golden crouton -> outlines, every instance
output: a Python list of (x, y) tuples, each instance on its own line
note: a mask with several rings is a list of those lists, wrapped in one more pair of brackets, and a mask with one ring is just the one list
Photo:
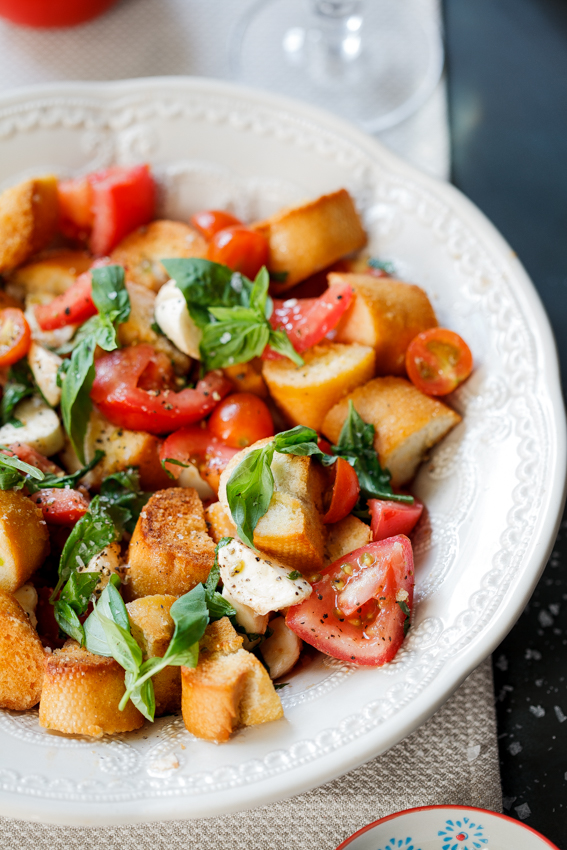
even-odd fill
[(20, 711), (31, 708), (40, 701), (43, 678), (44, 652), (42, 644), (25, 611), (12, 595), (0, 589), (0, 656), (2, 660), (0, 667), (0, 708)]
[(290, 209), (284, 210), (264, 221), (256, 223), (251, 227), (263, 234), (268, 241), (269, 247), (268, 267), (271, 272), (287, 274), (285, 282), (275, 286), (277, 291), (284, 291), (313, 274), (325, 268), (346, 255), (361, 249), (366, 244), (366, 235), (351, 197), (345, 188)]
[(325, 550), (325, 566), (330, 564), (359, 548), (371, 542), (372, 536), (370, 526), (351, 514), (338, 522), (327, 526), (328, 533)]
[(0, 589), (9, 592), (14, 592), (25, 583), (43, 562), (49, 551), (49, 535), (41, 509), (19, 491), (7, 490), (0, 490)]
[(186, 374), (190, 366), (190, 358), (179, 350), (165, 335), (156, 333), (152, 326), (154, 322), (154, 308), (156, 296), (152, 290), (140, 284), (127, 281), (126, 286), (130, 300), (131, 311), (128, 320), (118, 326), (118, 338), (121, 346), (130, 346), (145, 343), (152, 345), (159, 352), (163, 352), (172, 363), (178, 374)]
[(114, 659), (92, 654), (74, 641), (68, 641), (63, 648), (46, 657), (44, 679), (39, 712), (39, 724), (44, 728), (69, 734), (85, 735), (98, 738), (104, 735), (132, 731), (141, 727), (145, 718), (129, 700), (122, 712), (118, 707), (125, 691), (124, 670)]
[(405, 353), (410, 342), (419, 332), (438, 325), (435, 313), (426, 293), (418, 286), (391, 279), (362, 275), (332, 273), (328, 275), (329, 284), (349, 283), (355, 291), (355, 298), (338, 325), (336, 331), (336, 341), (347, 343), (355, 342), (373, 347), (376, 352), (376, 374), (381, 375), (405, 375)]
[[(151, 657), (164, 657), (174, 632), (175, 625), (169, 611), (176, 598), (172, 595), (153, 595), (134, 600), (127, 604), (127, 608), (132, 634), (142, 650), (144, 661)], [(155, 693), (155, 715), (159, 716), (179, 710), (181, 706), (181, 684), (180, 667), (169, 666), (156, 674), (152, 679)]]
[(231, 383), (235, 392), (249, 392), (264, 398), (268, 397), (268, 391), (261, 373), (262, 369), (262, 361), (258, 358), (254, 358), (253, 360), (246, 363), (231, 366), (223, 368), (223, 373)]
[[(306, 573), (312, 573), (322, 567), (324, 551), (324, 532), (321, 517), (323, 480), (320, 469), (309, 457), (288, 455), (275, 452), (271, 467), (274, 479), (274, 492), (267, 512), (258, 521), (254, 534), (254, 546), (266, 554), (273, 556), (286, 565)], [(259, 441), (233, 457), (221, 475), (219, 490), (219, 501), (229, 511), (226, 489), (226, 485), (234, 469), (247, 453), (266, 444), (271, 438)]]
[(216, 544), (224, 537), (236, 537), (236, 527), (227, 508), (219, 502), (215, 502), (205, 508), (205, 516), (209, 533)]
[(208, 533), (201, 499), (193, 488), (172, 488), (154, 493), (141, 513), (134, 531), (129, 547), (130, 583), (126, 586), (131, 599), (156, 594), (170, 594), (181, 597), (199, 583), (205, 581), (213, 564), (215, 545)]
[(41, 177), (27, 180), (4, 191), (0, 196), (0, 273), (8, 272), (23, 263), (34, 253), (46, 247), (57, 231), (58, 215), (57, 178), (51, 174)]
[(370, 380), (374, 375), (375, 354), (373, 348), (355, 344), (324, 343), (313, 347), (303, 354), (304, 365), (299, 367), (287, 358), (280, 360), (266, 360), (263, 367), (263, 374), (272, 396), (292, 425), (305, 425), (319, 431), (326, 413), (347, 393)]
[(201, 258), (207, 255), (207, 242), (199, 233), (188, 225), (177, 221), (157, 220), (138, 229), (127, 236), (111, 253), (112, 261), (124, 266), (127, 279), (156, 291), (170, 278), (160, 260), (170, 258)]
[(24, 293), (47, 292), (50, 296), (55, 297), (65, 292), (75, 281), (78, 276), (88, 270), (93, 262), (93, 258), (87, 252), (64, 249), (57, 249), (46, 253), (14, 271), (10, 277), (10, 286), (21, 287)]
[[(84, 444), (85, 456), (88, 463), (93, 457), (97, 449), (104, 451), (105, 455), (99, 464), (81, 480), (94, 490), (99, 489), (103, 479), (109, 475), (132, 466), (139, 469), (141, 486), (145, 490), (153, 490), (170, 486), (172, 482), (163, 469), (159, 460), (160, 440), (155, 436), (142, 431), (132, 431), (113, 425), (95, 407), (91, 414)], [(82, 467), (68, 440), (61, 456), (66, 469), (71, 473)]]
[(242, 648), (243, 640), (243, 636), (238, 634), (234, 628), (228, 617), (224, 617), (219, 620), (213, 622), (208, 625), (200, 642), (200, 653), (217, 653), (226, 654), (233, 653)]
[(251, 726), (281, 718), (283, 714), (281, 703), (266, 670), (255, 656), (242, 648), (228, 655), (217, 652), (203, 653), (196, 668), (182, 668), (182, 711), (186, 729), (199, 738), (220, 742), (227, 741), (234, 730), (242, 726)]
[(400, 486), (413, 478), (427, 451), (438, 442), (456, 425), (461, 421), (461, 416), (441, 402), (422, 393), (407, 380), (395, 377), (377, 378), (356, 390), (329, 411), (323, 423), (323, 432), (334, 444), (338, 441), (341, 429), (347, 415), (349, 398), (363, 420), (376, 428), (374, 445), (382, 466), (390, 470), (393, 486)]

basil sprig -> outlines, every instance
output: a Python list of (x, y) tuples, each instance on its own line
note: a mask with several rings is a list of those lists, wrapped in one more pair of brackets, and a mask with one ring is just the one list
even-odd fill
[(354, 407), (350, 399), (348, 414), (341, 431), (337, 445), (332, 447), (333, 453), (347, 460), (356, 471), (361, 489), (361, 495), (354, 512), (362, 518), (367, 514), (366, 500), (370, 498), (389, 500), (413, 505), (414, 500), (412, 496), (400, 495), (394, 493), (390, 484), (391, 476), (388, 470), (381, 467), (377, 453), (374, 447), (375, 428), (372, 424), (364, 422)]
[(87, 321), (80, 330), (80, 340), (73, 349), (70, 360), (66, 361), (60, 376), (62, 380), (61, 412), (65, 429), (78, 458), (84, 463), (84, 440), (92, 406), (90, 394), (95, 375), (94, 355), (97, 345), (107, 351), (111, 351), (117, 348), (116, 326), (128, 320), (130, 312), (130, 299), (124, 283), (124, 269), (116, 264), (91, 270), (93, 301), (99, 313)]
[(292, 429), (278, 434), (265, 446), (248, 452), (234, 470), (227, 483), (227, 499), (232, 517), (237, 527), (239, 537), (247, 545), (254, 548), (253, 539), (254, 530), (259, 520), (268, 510), (274, 491), (274, 481), (271, 465), (275, 452), (303, 456), (315, 456), (325, 464), (332, 464), (337, 458), (326, 455), (318, 446), (318, 436), (315, 430), (302, 426), (297, 426)]
[(33, 395), (36, 389), (31, 370), (26, 359), (22, 359), (10, 367), (7, 382), (3, 389), (2, 398), (0, 404), (0, 419), (2, 425), (10, 424), (17, 428), (22, 427), (23, 423), (18, 419), (13, 416), (14, 408), (24, 399)]
[(261, 269), (253, 282), (223, 265), (200, 259), (163, 259), (162, 263), (185, 297), (191, 317), (201, 331), (200, 354), (204, 372), (248, 361), (262, 354), (267, 345), (290, 359), (299, 366), (303, 365), (303, 360), (293, 347), (286, 333), (281, 330), (274, 330), (269, 321), (274, 305), (268, 294), (269, 275), (265, 267)]
[(211, 619), (219, 619), (225, 616), (230, 618), (235, 616), (236, 612), (233, 607), (217, 590), (220, 579), (220, 568), (218, 560), (218, 553), (220, 549), (232, 541), (232, 537), (223, 537), (218, 543), (215, 548), (215, 554), (214, 563), (204, 585), (206, 600)]
[(6, 450), (6, 446), (0, 446), (0, 490), (7, 490), (11, 489), (18, 490), (32, 480), (41, 481), (46, 477), (40, 470), (33, 466), (22, 461), (17, 457), (5, 454), (2, 450)]

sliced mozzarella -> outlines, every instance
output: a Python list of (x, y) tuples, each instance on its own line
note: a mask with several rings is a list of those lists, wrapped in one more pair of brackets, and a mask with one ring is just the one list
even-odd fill
[(234, 597), (230, 593), (225, 585), (222, 592), (223, 597), (232, 605), (236, 612), (235, 618), (237, 623), (249, 634), (254, 634), (263, 635), (267, 629), (269, 618), (269, 614), (258, 614), (250, 607), (240, 602)]
[(28, 353), (28, 359), (29, 365), (37, 385), (48, 404), (54, 407), (59, 404), (61, 397), (61, 389), (57, 384), (57, 376), (58, 370), (62, 362), (62, 358), (55, 354), (33, 340)]
[(178, 486), (184, 488), (194, 488), (202, 500), (216, 499), (216, 495), (214, 491), (206, 481), (201, 477), (197, 468), (194, 464), (189, 463), (186, 467), (183, 468), (177, 482)]
[(14, 410), (14, 417), (22, 422), (22, 427), (17, 428), (10, 423), (0, 427), (0, 444), (5, 445), (11, 443), (26, 443), (44, 455), (48, 457), (60, 451), (64, 445), (64, 436), (58, 416), (40, 397), (34, 396), (19, 403)]
[(271, 558), (267, 559), (246, 546), (240, 540), (234, 539), (219, 550), (219, 561), (221, 578), (231, 597), (250, 608), (258, 614), (267, 614), (298, 603), (310, 596), (312, 589), (308, 581), (302, 578), (290, 579), (291, 569)]
[(55, 297), (47, 293), (36, 293), (29, 294), (26, 298), (26, 303), (25, 316), (31, 329), (32, 338), (41, 344), (50, 348), (57, 348), (71, 340), (77, 328), (77, 325), (71, 324), (52, 331), (43, 331), (38, 324), (35, 314), (35, 305), (48, 303)]
[(155, 319), (161, 330), (176, 346), (182, 352), (196, 359), (200, 359), (199, 348), (202, 335), (201, 331), (193, 321), (190, 315), (184, 295), (173, 280), (169, 280), (158, 292), (154, 305)]
[(272, 633), (260, 646), (260, 651), (269, 669), (270, 678), (276, 679), (290, 671), (298, 661), (303, 644), (302, 640), (292, 631), (288, 628), (283, 617), (276, 617), (269, 622)]
[(37, 627), (37, 619), (35, 613), (38, 602), (38, 595), (34, 586), (28, 581), (12, 594), (28, 616), (33, 627)]

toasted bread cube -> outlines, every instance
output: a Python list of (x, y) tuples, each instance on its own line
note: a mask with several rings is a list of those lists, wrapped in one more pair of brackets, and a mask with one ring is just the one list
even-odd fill
[(190, 366), (190, 358), (179, 350), (165, 335), (156, 333), (152, 326), (154, 322), (154, 308), (156, 297), (155, 293), (147, 287), (140, 284), (127, 281), (126, 286), (130, 300), (131, 311), (128, 320), (118, 326), (118, 338), (121, 346), (129, 346), (147, 343), (151, 345), (158, 351), (162, 352), (169, 358), (178, 374), (186, 374)]
[[(142, 649), (144, 661), (152, 657), (164, 657), (174, 632), (175, 624), (169, 612), (177, 597), (170, 595), (154, 595), (141, 598), (127, 603), (127, 609), (133, 636)], [(180, 668), (176, 666), (168, 666), (153, 676), (153, 682), (156, 708), (155, 715), (159, 716), (179, 710), (181, 706), (181, 681)]]
[(367, 382), (374, 376), (375, 353), (373, 348), (356, 344), (346, 345), (335, 343), (324, 343), (313, 347), (303, 354), (304, 365), (299, 367), (287, 358), (279, 360), (269, 360), (264, 363), (263, 374), (272, 396), (292, 425), (304, 425), (319, 431), (326, 413), (343, 397), (358, 386)]
[(208, 534), (202, 502), (194, 488), (172, 488), (154, 493), (141, 513), (134, 531), (129, 547), (130, 583), (126, 586), (131, 599), (157, 594), (170, 594), (181, 597), (199, 583), (205, 581), (214, 562), (215, 543)]
[(44, 671), (44, 649), (38, 636), (22, 606), (10, 593), (0, 590), (0, 655), (2, 659), (0, 666), (0, 708), (20, 711), (30, 709), (40, 701)]
[[(172, 483), (159, 462), (160, 440), (155, 436), (142, 431), (132, 431), (118, 427), (109, 422), (95, 407), (91, 414), (84, 444), (85, 456), (88, 463), (93, 457), (97, 449), (104, 451), (105, 455), (98, 465), (81, 480), (94, 490), (99, 489), (104, 477), (132, 466), (138, 468), (142, 490), (152, 490), (167, 487)], [(82, 466), (68, 440), (61, 456), (66, 469), (71, 472), (77, 471)]]
[(10, 286), (20, 287), (26, 294), (39, 292), (48, 294), (53, 298), (65, 292), (75, 281), (78, 276), (88, 270), (93, 262), (93, 258), (87, 252), (64, 249), (59, 249), (48, 252), (29, 263), (16, 269), (10, 276)]
[(268, 241), (269, 249), (268, 269), (273, 272), (287, 275), (284, 283), (277, 285), (277, 291), (284, 291), (313, 274), (325, 268), (346, 255), (359, 250), (366, 244), (366, 235), (351, 197), (344, 188), (317, 199), (280, 212), (268, 219), (254, 224), (253, 228), (263, 234)]
[(46, 247), (57, 231), (58, 215), (57, 178), (51, 174), (42, 177), (26, 180), (4, 191), (0, 196), (0, 273), (9, 272), (24, 262), (34, 253)]
[(352, 400), (354, 407), (364, 421), (373, 425), (375, 429), (374, 445), (382, 466), (391, 472), (393, 486), (399, 486), (411, 480), (427, 452), (461, 421), (461, 416), (441, 402), (422, 393), (407, 380), (395, 377), (377, 378), (356, 390), (329, 411), (323, 423), (323, 434), (336, 444), (348, 412), (348, 401)]
[[(271, 467), (274, 478), (274, 492), (267, 512), (259, 520), (254, 533), (254, 546), (266, 554), (272, 555), (286, 565), (304, 572), (314, 572), (322, 567), (324, 552), (324, 535), (321, 517), (323, 481), (319, 467), (308, 457), (293, 456), (275, 452)], [(219, 500), (230, 514), (226, 492), (226, 485), (233, 471), (247, 453), (266, 444), (271, 438), (259, 441), (233, 457), (220, 477)]]
[(212, 622), (206, 627), (204, 635), (200, 642), (200, 650), (201, 654), (212, 653), (228, 654), (236, 652), (242, 648), (243, 640), (243, 636), (238, 634), (234, 628), (228, 617), (224, 617), (219, 620)]
[(203, 654), (196, 669), (182, 667), (182, 707), (183, 717), (187, 730), (199, 738), (220, 742), (227, 741), (234, 730), (241, 726), (251, 726), (281, 718), (283, 714), (281, 703), (267, 672), (255, 656), (242, 648), (230, 654), (213, 653)]
[(235, 537), (237, 533), (236, 526), (231, 517), (229, 510), (220, 502), (215, 502), (205, 508), (205, 516), (209, 533), (216, 544), (224, 537)]
[(20, 492), (11, 490), (0, 490), (0, 589), (12, 593), (22, 586), (41, 565), (49, 551), (49, 533), (40, 508)]
[(325, 561), (326, 566), (333, 563), (348, 554), (370, 543), (372, 539), (371, 527), (352, 514), (335, 523), (327, 526), (328, 534), (326, 542)]
[(68, 641), (63, 648), (46, 657), (44, 679), (39, 712), (39, 724), (44, 728), (68, 734), (79, 734), (98, 738), (106, 734), (115, 734), (139, 729), (144, 723), (144, 717), (129, 700), (122, 712), (118, 707), (125, 691), (124, 670), (114, 659), (92, 654), (74, 641)]
[(425, 291), (418, 286), (384, 277), (380, 278), (369, 275), (333, 273), (328, 275), (329, 285), (348, 282), (355, 291), (355, 298), (336, 328), (336, 340), (345, 343), (355, 342), (373, 347), (376, 353), (376, 375), (405, 375), (405, 353), (410, 342), (419, 333), (438, 324), (434, 310)]
[(171, 258), (201, 258), (207, 255), (207, 242), (199, 233), (188, 225), (178, 221), (156, 220), (130, 233), (111, 253), (112, 261), (124, 266), (127, 279), (157, 292), (170, 277), (159, 260)]
[(235, 392), (249, 392), (264, 398), (268, 397), (268, 391), (262, 376), (262, 361), (255, 357), (252, 361), (223, 368), (223, 373), (231, 383)]

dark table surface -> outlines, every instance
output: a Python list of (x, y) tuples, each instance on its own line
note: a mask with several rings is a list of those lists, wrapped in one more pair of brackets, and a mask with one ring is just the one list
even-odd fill
[[(444, 0), (453, 160), (452, 181), (487, 214), (516, 251), (535, 284), (550, 317), (558, 345), (565, 391), (567, 374), (567, 0)], [(504, 811), (543, 833), (563, 850), (567, 849), (567, 516), (564, 517), (559, 536), (541, 581), (518, 623), (493, 655)]]

